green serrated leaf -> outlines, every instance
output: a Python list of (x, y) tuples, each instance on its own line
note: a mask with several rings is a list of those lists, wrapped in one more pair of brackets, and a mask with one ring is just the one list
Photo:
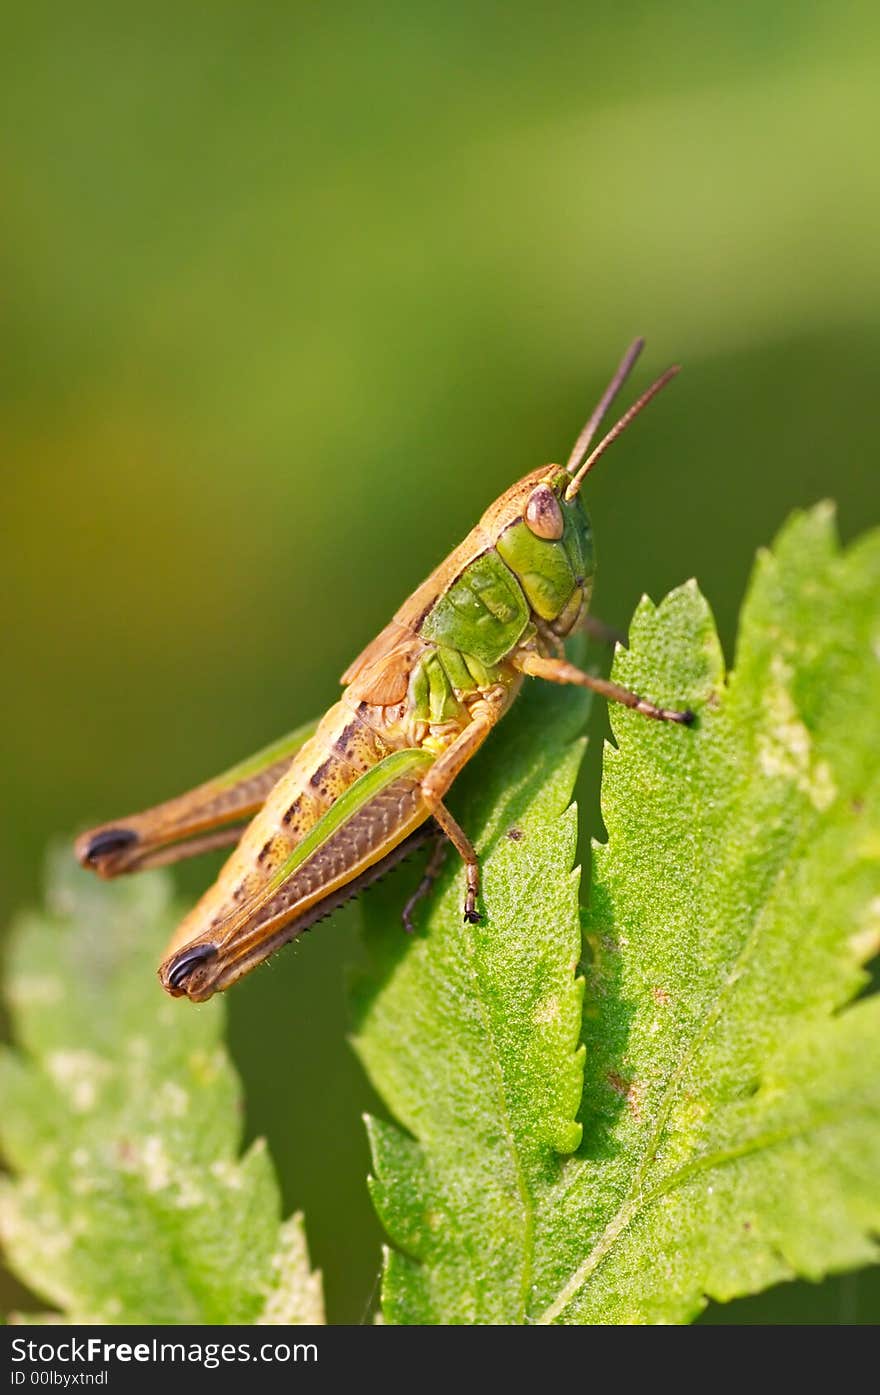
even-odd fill
[(14, 1176), (0, 1182), (0, 1232), (10, 1267), (29, 1288), (56, 1306), (65, 1321), (85, 1323), (226, 1323), (322, 1321), (320, 1278), (310, 1271), (300, 1216), (280, 1225), (280, 1200), (272, 1166), (261, 1140), (240, 1158), (241, 1106), (239, 1083), (222, 1044), (224, 1013), (219, 1000), (195, 1010), (164, 997), (155, 978), (155, 963), (180, 914), (169, 900), (169, 882), (159, 874), (105, 886), (81, 873), (65, 848), (53, 863), (46, 913), (24, 916), (12, 939), (7, 991), (19, 1048), (0, 1053), (0, 1147)]
[(456, 785), (453, 806), (476, 839), (482, 862), (484, 922), (476, 927), (462, 924), (462, 868), (451, 855), (424, 930), (410, 943), (401, 930), (399, 890), (382, 888), (365, 903), (373, 974), (359, 984), (355, 1045), (371, 1077), (419, 1146), (388, 1125), (371, 1123), (376, 1175), (371, 1187), (378, 1211), (402, 1253), (390, 1253), (382, 1301), (386, 1321), (522, 1322), (530, 1304), (537, 1224), (535, 1198), (558, 1172), (560, 1154), (576, 1149), (582, 1132), (575, 1118), (582, 1087), (583, 1051), (578, 1047), (583, 985), (576, 975), (580, 954), (577, 874), (573, 872), (577, 832), (571, 793), (583, 750), (584, 694), (531, 686), (481, 757), (478, 776)]
[[(573, 769), (570, 732), (553, 709), (562, 696), (542, 694), (488, 753), (460, 815), (487, 854), (487, 923), (471, 933), (459, 925), (460, 878), (455, 868), (432, 906), (419, 942), (401, 947), (390, 910), (366, 905), (376, 964), (371, 989), (362, 988), (358, 1048), (372, 1078), (410, 1137), (387, 1125), (373, 1128), (376, 1204), (396, 1246), (385, 1267), (385, 1320), (411, 1322), (662, 1322), (690, 1320), (710, 1297), (725, 1300), (799, 1274), (814, 1278), (876, 1259), (880, 1217), (880, 999), (847, 1004), (867, 982), (863, 965), (880, 944), (880, 534), (870, 535), (841, 555), (827, 505), (793, 519), (758, 563), (741, 619), (735, 670), (728, 678), (710, 613), (695, 585), (684, 586), (656, 608), (643, 601), (613, 676), (656, 701), (694, 706), (700, 717), (693, 730), (666, 728), (615, 708), (603, 776), (603, 812), (609, 841), (595, 849), (586, 926), (588, 977), (583, 1027), (586, 1062), (579, 1148), (562, 1135), (572, 1118), (575, 909), (571, 895), (571, 830), (564, 809)], [(529, 836), (509, 849), (498, 838), (498, 809), (547, 757), (556, 777), (548, 797), (536, 780), (517, 814)], [(530, 844), (540, 847), (540, 875), (506, 884), (488, 870), (499, 856), (525, 856)], [(536, 1004), (559, 1002), (565, 1023), (553, 1039), (541, 1036)]]

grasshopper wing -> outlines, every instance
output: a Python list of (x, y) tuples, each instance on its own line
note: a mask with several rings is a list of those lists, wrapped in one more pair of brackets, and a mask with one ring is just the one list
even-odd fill
[[(429, 816), (421, 791), (422, 780), (435, 760), (431, 752), (413, 748), (393, 752), (363, 774), (340, 796), (272, 872), (239, 904), (231, 904), (205, 927), (205, 910), (199, 906), (181, 925), (159, 970), (160, 982), (174, 996), (185, 996), (200, 1002), (225, 989), (361, 887), (406, 855), (417, 840)], [(259, 843), (262, 831), (251, 829), (247, 837)]]

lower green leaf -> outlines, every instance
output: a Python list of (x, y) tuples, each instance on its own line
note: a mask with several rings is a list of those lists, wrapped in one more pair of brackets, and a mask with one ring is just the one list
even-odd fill
[(370, 1123), (376, 1175), (371, 1187), (378, 1211), (400, 1249), (389, 1256), (382, 1293), (386, 1321), (504, 1322), (525, 1320), (531, 1303), (536, 1236), (541, 1223), (534, 1198), (558, 1176), (560, 1155), (577, 1148), (582, 1131), (575, 1118), (582, 1088), (583, 1052), (578, 1046), (584, 983), (576, 975), (580, 954), (575, 810), (569, 803), (583, 748), (581, 731), (588, 706), (582, 693), (532, 686), (481, 756), (479, 769), (454, 788), (453, 807), (475, 839), (481, 856), (483, 924), (469, 927), (462, 922), (463, 879), (460, 865), (451, 855), (422, 929), (411, 942), (401, 929), (399, 883), (384, 887), (365, 901), (372, 973), (358, 985), (355, 1045), (371, 1076), (418, 1145), (386, 1124)]
[(159, 991), (154, 966), (180, 914), (169, 900), (169, 882), (159, 873), (111, 885), (96, 884), (76, 867), (65, 848), (51, 870), (48, 911), (24, 917), (13, 936), (7, 991), (19, 1049), (0, 1053), (0, 1147), (13, 1176), (0, 1180), (0, 1232), (9, 1265), (25, 1285), (58, 1310), (58, 1319), (79, 1323), (279, 1323), (324, 1321), (319, 1275), (311, 1273), (300, 1216), (280, 1224), (280, 1199), (272, 1165), (260, 1140), (240, 1159), (241, 1107), (239, 1084), (222, 1043), (224, 1015), (221, 1001), (184, 1011)]
[(357, 1048), (376, 1086), (405, 1130), (373, 1123), (376, 1205), (394, 1243), (384, 1273), (383, 1316), (397, 1322), (665, 1322), (691, 1320), (711, 1297), (724, 1300), (800, 1274), (814, 1278), (876, 1259), (880, 1214), (880, 999), (845, 1006), (867, 983), (863, 966), (880, 942), (880, 534), (840, 553), (827, 506), (795, 518), (758, 562), (741, 620), (735, 669), (727, 675), (710, 612), (693, 583), (635, 614), (629, 650), (618, 653), (614, 677), (658, 703), (693, 706), (699, 718), (692, 730), (665, 727), (618, 708), (611, 713), (616, 745), (605, 752), (602, 808), (609, 841), (595, 848), (586, 925), (585, 1078), (578, 1109), (581, 1055), (574, 1050), (578, 999), (573, 811), (566, 809), (579, 753), (573, 739), (581, 716), (564, 693), (533, 692), (504, 724), (455, 809), (484, 856), (486, 922), (475, 929), (461, 927), (461, 869), (450, 865), (413, 944), (400, 934), (394, 901), (371, 897), (365, 907), (372, 971), (358, 993)]

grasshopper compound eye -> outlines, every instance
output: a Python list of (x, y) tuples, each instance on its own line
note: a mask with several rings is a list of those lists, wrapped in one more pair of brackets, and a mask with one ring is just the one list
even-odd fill
[(532, 493), (528, 501), (524, 517), (526, 525), (533, 534), (545, 540), (559, 540), (564, 534), (564, 520), (562, 510), (552, 489), (546, 484), (540, 484)]

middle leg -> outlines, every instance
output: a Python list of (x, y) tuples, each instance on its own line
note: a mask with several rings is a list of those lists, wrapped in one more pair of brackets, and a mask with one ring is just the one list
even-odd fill
[(475, 707), (470, 722), (424, 777), (421, 788), (425, 802), (435, 820), (465, 862), (467, 885), (464, 909), (464, 920), (469, 923), (478, 923), (481, 918), (476, 908), (476, 900), (479, 889), (479, 865), (475, 849), (467, 836), (442, 801), (457, 776), (481, 745), (499, 718), (501, 712), (486, 702)]

